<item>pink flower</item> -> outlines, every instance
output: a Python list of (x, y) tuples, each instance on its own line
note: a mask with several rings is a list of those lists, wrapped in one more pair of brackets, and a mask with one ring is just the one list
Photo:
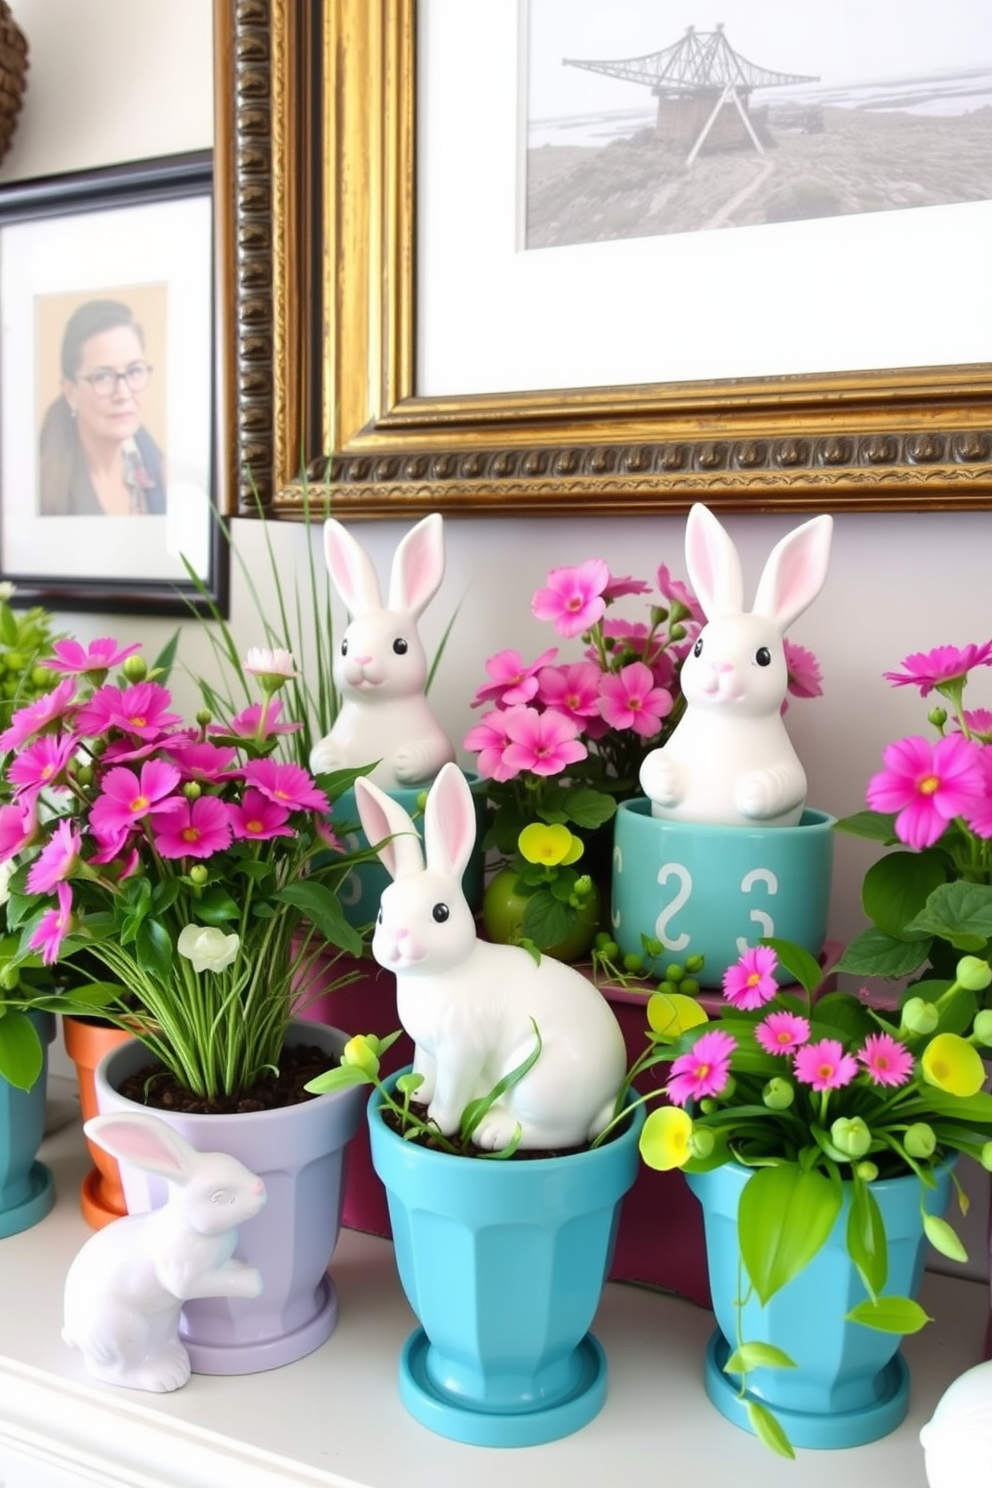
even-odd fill
[(76, 865), (81, 845), (81, 833), (74, 828), (69, 820), (60, 820), (50, 838), (32, 865), (27, 878), (28, 893), (48, 893), (59, 883), (69, 877)]
[(978, 746), (958, 734), (951, 734), (931, 743), (922, 737), (914, 736), (888, 745), (882, 753), (886, 769), (872, 777), (867, 788), (867, 804), (881, 813), (897, 813), (895, 828), (900, 840), (917, 849), (928, 847), (937, 841), (949, 821), (979, 805), (983, 789), (983, 774), (978, 758)]
[(754, 1031), (756, 1040), (767, 1053), (775, 1055), (792, 1055), (809, 1040), (810, 1026), (807, 1018), (788, 1012), (776, 1012), (771, 1014), (755, 1027)]
[(517, 651), (508, 649), (500, 652), (489, 658), (485, 663), (486, 669), (493, 680), (479, 688), (470, 706), (477, 707), (488, 701), (495, 700), (505, 707), (511, 707), (529, 702), (536, 695), (538, 688), (537, 673), (557, 656), (557, 648), (551, 648), (540, 655), (534, 663), (526, 665)]
[(251, 705), (222, 725), (211, 725), (207, 731), (211, 734), (228, 734), (262, 743), (272, 736), (294, 733), (303, 728), (300, 722), (278, 722), (283, 702), (277, 696), (269, 701), (267, 709), (261, 702)]
[(82, 705), (76, 719), (76, 727), (80, 733), (99, 735), (115, 728), (147, 740), (154, 739), (171, 725), (181, 722), (180, 715), (167, 711), (172, 698), (168, 690), (153, 682), (142, 682), (123, 690), (109, 683), (98, 689), (88, 701)]
[(294, 829), (288, 825), (289, 812), (286, 807), (278, 804), (254, 789), (247, 789), (242, 802), (229, 804), (228, 809), (230, 824), (234, 837), (249, 840), (264, 840), (277, 836), (294, 836)]
[(688, 586), (672, 577), (667, 566), (662, 563), (657, 572), (656, 581), (662, 596), (670, 602), (676, 602), (689, 612), (694, 620), (700, 624), (706, 621), (699, 603), (692, 591)]
[(86, 649), (74, 639), (57, 640), (53, 646), (53, 656), (41, 660), (40, 665), (53, 670), (80, 675), (105, 673), (141, 649), (140, 642), (121, 648), (113, 638), (100, 638), (90, 642)]
[(627, 576), (620, 577), (609, 575), (607, 584), (602, 593), (604, 600), (609, 602), (625, 596), (646, 594), (650, 592), (650, 586), (642, 580)]
[(895, 686), (913, 685), (918, 687), (922, 696), (926, 697), (933, 688), (965, 679), (972, 668), (992, 664), (992, 640), (979, 646), (970, 643), (963, 648), (947, 645), (939, 646), (928, 652), (913, 653), (903, 661), (904, 672), (886, 672), (882, 675)]
[[(992, 742), (992, 711), (980, 708), (972, 710), (963, 710), (964, 723), (971, 734), (977, 737), (984, 743)], [(953, 726), (958, 727), (957, 719), (953, 719)]]
[(538, 702), (574, 719), (581, 728), (588, 718), (599, 715), (599, 690), (602, 673), (594, 662), (586, 661), (565, 665), (543, 667), (538, 676)]
[(39, 828), (36, 811), (36, 804), (33, 798), (0, 807), (0, 861), (5, 861), (33, 843), (38, 836)]
[(822, 675), (818, 659), (805, 648), (785, 638), (783, 641), (788, 675), (788, 691), (798, 698), (814, 698), (822, 695)]
[(984, 782), (981, 796), (963, 813), (967, 824), (976, 835), (984, 839), (992, 838), (992, 751), (985, 747), (975, 746), (979, 768)]
[(797, 1079), (817, 1091), (822, 1091), (844, 1087), (854, 1079), (858, 1071), (857, 1063), (854, 1057), (844, 1052), (842, 1044), (838, 1040), (825, 1039), (813, 1044), (808, 1044), (797, 1052), (794, 1061), (794, 1071)]
[(652, 670), (642, 662), (634, 662), (622, 668), (617, 675), (608, 674), (603, 677), (601, 688), (601, 713), (611, 728), (630, 729), (644, 737), (650, 737), (660, 731), (662, 719), (672, 710), (673, 700), (667, 690), (655, 687)]
[(56, 735), (43, 735), (18, 752), (7, 767), (6, 774), (18, 797), (31, 798), (37, 796), (44, 788), (65, 787), (66, 768), (73, 756), (78, 742), (73, 734)]
[(538, 590), (532, 599), (531, 610), (538, 619), (552, 621), (558, 634), (564, 637), (574, 637), (587, 630), (603, 616), (606, 605), (603, 595), (610, 581), (609, 567), (600, 559), (590, 559), (576, 567), (561, 567), (552, 569), (547, 576), (547, 587)]
[(886, 1033), (870, 1034), (856, 1057), (863, 1064), (872, 1083), (881, 1086), (901, 1086), (909, 1080), (913, 1067), (913, 1056), (905, 1046)]
[[(229, 773), (236, 759), (236, 750), (232, 747), (219, 747), (208, 742), (189, 740), (175, 750), (175, 760), (181, 771), (183, 779), (209, 783), (216, 782)], [(172, 756), (177, 736), (172, 736), (164, 747), (166, 752)]]
[(181, 777), (177, 767), (162, 761), (150, 760), (141, 765), (140, 778), (132, 771), (120, 766), (109, 769), (101, 781), (103, 792), (94, 802), (89, 815), (95, 833), (102, 839), (127, 830), (153, 811), (163, 811), (162, 803), (178, 785)]
[(719, 1095), (727, 1084), (730, 1057), (737, 1045), (735, 1037), (719, 1030), (703, 1033), (695, 1043), (691, 1051), (676, 1058), (671, 1065), (671, 1077), (666, 1086), (666, 1092), (672, 1103), (683, 1106), (690, 1100)]
[(527, 771), (544, 776), (561, 773), (569, 765), (587, 757), (587, 749), (578, 739), (578, 728), (574, 721), (553, 710), (540, 714), (530, 708), (521, 708), (507, 715), (506, 725), (509, 742), (503, 756), (504, 766), (516, 773)]
[(51, 691), (14, 713), (9, 727), (0, 736), (0, 752), (19, 748), (33, 736), (40, 733), (67, 714), (75, 702), (75, 682), (70, 678), (66, 678)]
[(771, 947), (758, 946), (746, 950), (736, 964), (726, 968), (723, 977), (723, 995), (732, 1006), (741, 1011), (752, 1010), (763, 1006), (777, 994), (778, 985), (773, 973), (778, 963), (776, 953)]
[(248, 762), (242, 775), (246, 783), (255, 787), (271, 800), (292, 810), (312, 810), (326, 813), (330, 809), (327, 795), (318, 788), (309, 773), (296, 763), (282, 763), (270, 757)]
[(479, 774), (485, 778), (501, 782), (514, 778), (517, 771), (505, 763), (505, 751), (510, 741), (506, 729), (507, 720), (512, 716), (512, 709), (505, 712), (494, 711), (486, 715), (466, 735), (462, 745), (465, 749), (478, 754), (477, 767)]
[(56, 887), (58, 907), (45, 910), (29, 943), (32, 950), (41, 951), (43, 963), (49, 965), (57, 961), (62, 942), (71, 926), (71, 889), (67, 883), (59, 882)]
[(175, 859), (188, 856), (206, 858), (228, 846), (231, 839), (231, 827), (227, 805), (217, 797), (204, 795), (191, 802), (183, 797), (177, 799), (176, 809), (152, 814), (151, 823), (156, 851), (164, 858)]

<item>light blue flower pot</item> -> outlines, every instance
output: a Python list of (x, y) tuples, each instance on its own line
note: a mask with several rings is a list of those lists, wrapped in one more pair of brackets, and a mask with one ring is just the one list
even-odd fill
[(705, 959), (700, 985), (720, 988), (724, 971), (765, 935), (792, 940), (819, 957), (826, 937), (833, 856), (833, 817), (808, 807), (797, 825), (784, 827), (739, 827), (680, 822), (651, 816), (649, 801), (642, 796), (619, 804), (615, 820), (611, 910), (614, 935), (623, 953), (643, 953), (641, 934), (658, 939), (664, 950), (649, 966), (659, 976), (667, 962), (700, 953)]
[[(357, 930), (375, 922), (382, 892), (391, 881), (387, 870), (377, 860), (354, 867), (337, 893), (346, 919)], [(487, 782), (472, 771), (464, 771), (475, 801), (477, 825), (476, 845), (463, 876), (462, 887), (469, 905), (475, 910), (481, 905), (483, 889), (484, 855), (481, 844), (484, 833)], [(350, 823), (351, 829), (339, 834), (348, 850), (353, 851), (370, 846), (361, 825), (354, 790), (347, 790), (334, 802), (331, 826), (338, 831), (338, 824)], [(416, 821), (422, 819), (422, 800), (429, 785), (419, 785), (414, 787), (399, 787), (385, 791)]]
[[(742, 1311), (741, 1336), (747, 1342), (767, 1342), (785, 1351), (796, 1362), (797, 1369), (756, 1369), (748, 1373), (748, 1396), (773, 1410), (795, 1447), (846, 1448), (877, 1440), (895, 1429), (907, 1415), (910, 1374), (898, 1348), (902, 1337), (843, 1320), (867, 1295), (845, 1247), (850, 1185), (846, 1185), (843, 1207), (823, 1248), (806, 1267), (762, 1307), (752, 1292)], [(705, 1388), (711, 1401), (724, 1417), (749, 1431), (745, 1402), (738, 1394), (739, 1376), (724, 1374), (723, 1367), (737, 1338), (738, 1314), (734, 1304), (741, 1282), (737, 1222), (738, 1204), (752, 1170), (731, 1162), (708, 1173), (686, 1175), (688, 1185), (702, 1205), (711, 1293), (718, 1327), (709, 1344), (705, 1361)], [(937, 1170), (937, 1189), (924, 1191), (915, 1175), (877, 1182), (871, 1187), (883, 1217), (888, 1244), (888, 1277), (883, 1294), (917, 1297), (924, 1267), (925, 1243), (920, 1211), (922, 1192), (928, 1213), (942, 1214), (950, 1197), (952, 1160)]]
[(55, 1200), (53, 1175), (47, 1166), (36, 1159), (44, 1135), (47, 1091), (47, 1046), (54, 1036), (55, 1020), (51, 1013), (29, 1013), (41, 1039), (44, 1056), (40, 1075), (29, 1091), (21, 1090), (0, 1077), (0, 1238), (11, 1236), (29, 1228), (41, 1220), (52, 1210)]
[(406, 1407), (420, 1423), (443, 1436), (476, 1446), (531, 1446), (557, 1439), (585, 1426), (599, 1411), (606, 1396), (606, 1358), (590, 1329), (611, 1260), (622, 1197), (636, 1177), (643, 1108), (638, 1107), (623, 1135), (591, 1151), (554, 1158), (497, 1160), (461, 1157), (429, 1150), (398, 1137), (383, 1121), (377, 1092), (368, 1107), (373, 1163), (387, 1190), (398, 1271), (408, 1300), (421, 1323), (403, 1347), (399, 1371), (400, 1395)]

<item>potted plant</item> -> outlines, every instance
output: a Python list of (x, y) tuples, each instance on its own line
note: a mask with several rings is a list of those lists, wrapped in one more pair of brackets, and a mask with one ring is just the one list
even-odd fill
[[(327, 1110), (281, 1084), (300, 1062), (299, 1047), (317, 1046), (316, 1067), (334, 1057), (346, 1036), (297, 1021), (296, 975), (329, 943), (355, 955), (362, 941), (344, 917), (335, 891), (356, 858), (339, 850), (328, 820), (333, 795), (353, 782), (349, 772), (317, 782), (299, 766), (273, 758), (274, 741), (292, 724), (280, 720), (277, 695), (294, 670), (289, 653), (258, 649), (246, 667), (262, 687), (262, 703), (224, 721), (203, 710), (187, 728), (135, 649), (102, 642), (57, 654), (55, 689), (15, 714), (0, 738), (12, 803), (3, 809), (2, 859), (10, 864), (8, 925), (21, 936), (17, 961), (39, 952), (46, 966), (72, 966), (77, 955), (103, 968), (104, 979), (76, 984), (49, 1005), (77, 1012), (96, 1011), (135, 1036), (107, 1055), (97, 1072), (98, 1101), (113, 1104), (125, 1097), (124, 1079), (139, 1076), (130, 1099), (154, 1105), (199, 1150), (226, 1150), (263, 1176), (277, 1199), (243, 1234), (244, 1257), (264, 1273), (266, 1288), (258, 1302), (191, 1303), (184, 1313), (184, 1338), (198, 1372), (243, 1372), (287, 1361), (317, 1346), (333, 1328), (336, 1310), (333, 1288), (323, 1275), (336, 1239), (343, 1148), (361, 1119), (357, 1099), (333, 1097)], [(129, 1209), (165, 1198), (136, 1173), (122, 1172)], [(296, 1251), (280, 1260), (272, 1248), (288, 1237)], [(301, 1137), (285, 1130), (298, 1121), (310, 1129)], [(298, 1169), (300, 1188), (292, 1188), (287, 1169)]]
[[(674, 1014), (680, 995), (659, 993), (650, 1013), (654, 1047), (644, 1058), (669, 1062), (668, 1103), (649, 1114), (641, 1139), (641, 1154), (653, 1168), (683, 1171), (703, 1210), (712, 1301), (718, 1325), (706, 1355), (706, 1391), (720, 1412), (787, 1456), (794, 1446), (847, 1447), (873, 1440), (897, 1427), (907, 1410), (909, 1383), (898, 1341), (928, 1321), (914, 1297), (923, 1269), (925, 1240), (954, 1261), (967, 1259), (957, 1236), (942, 1215), (956, 1180), (953, 1161), (962, 1153), (992, 1167), (992, 1097), (982, 1091), (986, 1071), (979, 1051), (992, 1043), (992, 1010), (979, 1010), (977, 997), (992, 981), (989, 961), (965, 955), (954, 977), (909, 990), (901, 1006), (883, 1011), (855, 993), (833, 991), (815, 997), (822, 969), (802, 948), (774, 939), (750, 949), (724, 975), (725, 1010), (712, 1022), (697, 1003), (691, 1019)], [(798, 994), (778, 986), (779, 963), (800, 987)]]
[(475, 838), (475, 812), (468, 784), (454, 765), (442, 769), (426, 800), (425, 821), (426, 865), (413, 824), (393, 798), (366, 781), (356, 782), (361, 820), (393, 880), (384, 893), (372, 947), (377, 960), (397, 973), (399, 1017), (414, 1045), (413, 1068), (382, 1081), (379, 1062), (390, 1041), (358, 1036), (346, 1046), (341, 1067), (314, 1082), (317, 1090), (374, 1084), (368, 1113), (373, 1160), (387, 1190), (397, 1263), (406, 1294), (421, 1323), (404, 1348), (400, 1366), (401, 1398), (418, 1421), (443, 1435), (476, 1445), (534, 1445), (575, 1431), (598, 1413), (606, 1393), (606, 1357), (589, 1331), (609, 1265), (620, 1200), (635, 1177), (641, 1108), (628, 1106), (623, 1038), (607, 1004), (582, 974), (550, 958), (533, 957), (523, 948), (479, 941), (460, 879)]

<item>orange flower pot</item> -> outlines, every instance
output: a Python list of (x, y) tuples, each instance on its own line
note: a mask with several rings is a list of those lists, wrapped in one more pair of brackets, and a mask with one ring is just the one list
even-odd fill
[[(94, 1019), (64, 1016), (62, 1022), (64, 1048), (76, 1067), (83, 1120), (98, 1114), (95, 1089), (94, 1072), (102, 1057), (112, 1048), (132, 1037), (126, 1031)], [(80, 1191), (80, 1202), (83, 1215), (90, 1227), (98, 1229), (127, 1213), (117, 1162), (95, 1144), (86, 1142), (95, 1167), (84, 1178)]]

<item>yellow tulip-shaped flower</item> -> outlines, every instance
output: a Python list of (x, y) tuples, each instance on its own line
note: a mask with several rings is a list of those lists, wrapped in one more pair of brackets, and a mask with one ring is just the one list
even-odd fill
[(923, 1052), (921, 1060), (922, 1073), (927, 1082), (953, 1095), (968, 1098), (979, 1092), (984, 1084), (985, 1070), (977, 1050), (961, 1036), (951, 1033), (942, 1033), (933, 1038)]
[(692, 1154), (690, 1144), (693, 1127), (692, 1118), (680, 1107), (660, 1107), (651, 1112), (646, 1119), (639, 1141), (639, 1150), (646, 1164), (656, 1170), (665, 1171), (682, 1167)]
[(649, 1025), (654, 1032), (668, 1038), (674, 1039), (691, 1028), (709, 1021), (706, 1013), (697, 1000), (684, 994), (655, 992), (647, 1003), (647, 1014)]
[(521, 831), (518, 838), (518, 848), (528, 862), (553, 867), (561, 865), (567, 866), (577, 861), (584, 851), (582, 840), (571, 833), (563, 824), (548, 824), (536, 822), (530, 824)]

